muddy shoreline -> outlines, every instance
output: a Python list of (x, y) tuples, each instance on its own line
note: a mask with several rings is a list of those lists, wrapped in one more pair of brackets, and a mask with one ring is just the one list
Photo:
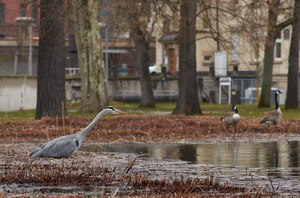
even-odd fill
[[(74, 117), (67, 117), (63, 119), (44, 118), (40, 121), (30, 121), (0, 122), (0, 167), (0, 194), (8, 196), (21, 195), (26, 197), (55, 195), (68, 196), (104, 195), (111, 196), (145, 196), (160, 197), (180, 195), (187, 197), (194, 197), (210, 195), (227, 196), (232, 194), (242, 197), (261, 195), (279, 196), (284, 195), (298, 195), (299, 183), (297, 178), (290, 179), (286, 185), (276, 178), (260, 176), (259, 171), (254, 170), (247, 172), (245, 167), (226, 167), (222, 169), (205, 164), (196, 165), (176, 160), (157, 160), (144, 156), (140, 156), (133, 154), (79, 152), (67, 159), (51, 159), (43, 158), (33, 161), (28, 161), (28, 153), (33, 149), (48, 140), (59, 136), (73, 133), (85, 127), (91, 120)], [(228, 131), (218, 117), (212, 116), (175, 116), (171, 115), (141, 116), (128, 115), (128, 116), (113, 117), (105, 118), (99, 122), (87, 137), (85, 144), (94, 143), (101, 144), (112, 144), (121, 142), (140, 143), (175, 143), (224, 142), (237, 141), (241, 142), (264, 141), (284, 141), (299, 140), (300, 120), (284, 120), (275, 132), (272, 127), (257, 124), (259, 119), (242, 119), (238, 132)]]

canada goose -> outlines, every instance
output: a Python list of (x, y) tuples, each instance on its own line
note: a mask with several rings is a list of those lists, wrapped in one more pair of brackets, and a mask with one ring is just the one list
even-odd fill
[(236, 130), (237, 124), (238, 124), (240, 120), (240, 116), (238, 112), (238, 109), (236, 105), (234, 105), (231, 112), (228, 112), (224, 115), (226, 116), (221, 117), (221, 119), (226, 125), (228, 129), (230, 125), (234, 127), (234, 130)]
[(267, 124), (268, 126), (273, 125), (275, 126), (275, 131), (276, 129), (276, 125), (279, 124), (282, 119), (282, 113), (278, 103), (278, 95), (283, 93), (279, 90), (278, 89), (275, 93), (275, 110), (267, 112), (265, 116), (261, 119), (260, 124)]

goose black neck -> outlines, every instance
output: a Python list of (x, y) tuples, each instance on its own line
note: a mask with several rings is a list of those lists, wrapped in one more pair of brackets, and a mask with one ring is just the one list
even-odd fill
[(276, 111), (279, 107), (278, 102), (278, 95), (279, 94), (275, 93), (275, 109)]

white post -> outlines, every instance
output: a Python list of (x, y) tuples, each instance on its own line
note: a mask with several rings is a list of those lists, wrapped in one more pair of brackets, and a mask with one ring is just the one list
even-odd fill
[(228, 84), (229, 90), (229, 101), (228, 99), (230, 105), (231, 103), (231, 79), (230, 77), (229, 86)]
[(18, 61), (18, 56), (19, 56), (18, 52), (15, 53), (14, 66), (14, 75), (18, 74), (17, 73)]
[(220, 78), (219, 81), (219, 104), (221, 104), (221, 92), (222, 86), (228, 86), (228, 93), (229, 91), (228, 95), (229, 97), (228, 99), (228, 103), (231, 104), (231, 78), (229, 77), (222, 77), (224, 78)]
[(221, 84), (219, 84), (219, 104), (221, 104)]

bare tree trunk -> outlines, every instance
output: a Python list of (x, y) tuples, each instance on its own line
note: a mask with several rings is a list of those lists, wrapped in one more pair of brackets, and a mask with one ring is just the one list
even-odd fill
[(263, 77), (261, 91), (260, 99), (258, 105), (258, 107), (269, 107), (270, 105), (270, 93), (272, 82), (273, 69), (274, 57), (274, 50), (276, 35), (276, 26), (278, 14), (279, 4), (279, 0), (271, 0), (269, 7), (268, 16), (268, 26), (267, 39), (265, 43), (264, 53), (263, 68)]
[(150, 74), (149, 71), (149, 43), (146, 39), (145, 36), (138, 26), (132, 25), (131, 30), (133, 33), (134, 37), (134, 41), (136, 49), (137, 58), (137, 62), (139, 74), (141, 89), (141, 96), (140, 107), (155, 107), (155, 101), (152, 87)]
[(180, 21), (179, 44), (179, 97), (176, 108), (174, 111), (175, 114), (197, 114), (201, 113), (200, 105), (198, 98), (198, 91), (196, 77), (196, 45), (195, 41), (196, 35), (196, 11), (197, 7), (196, 4), (196, 0), (182, 0), (180, 3)]
[(292, 30), (292, 34), (290, 48), (289, 60), (288, 81), (287, 95), (285, 103), (285, 108), (298, 108), (298, 77), (299, 57), (299, 44), (300, 24), (300, 0), (295, 0), (294, 9), (293, 19)]
[(116, 0), (111, 3), (107, 3), (107, 9), (111, 15), (105, 18), (115, 30), (119, 31), (123, 33), (129, 31), (130, 31), (130, 38), (134, 41), (136, 53), (136, 66), (140, 82), (141, 94), (140, 107), (155, 107), (155, 100), (152, 86), (151, 77), (149, 71), (149, 51), (151, 39), (153, 38), (153, 34), (157, 28), (156, 24), (157, 22), (158, 13), (157, 5), (161, 3), (155, 1), (133, 0)]
[(292, 23), (292, 19), (290, 18), (289, 18), (282, 22), (278, 24), (277, 23), (277, 19), (279, 12), (280, 0), (270, 0), (269, 4), (268, 21), (268, 27), (267, 38), (265, 44), (264, 54), (263, 69), (263, 76), (260, 99), (258, 105), (258, 107), (269, 107), (270, 105), (270, 96), (272, 81), (273, 66), (274, 60), (274, 49), (276, 36), (286, 27)]
[(38, 70), (37, 103), (35, 119), (40, 119), (45, 116), (55, 117), (58, 116), (62, 116), (65, 110), (65, 47), (64, 49), (65, 34), (64, 30), (65, 26), (64, 5), (65, 7), (64, 0), (55, 0), (51, 1), (43, 0), (41, 2), (40, 33), (38, 61)]
[(140, 107), (155, 107), (155, 101), (152, 87), (151, 78), (149, 71), (149, 42), (147, 39), (145, 34), (141, 29), (138, 22), (139, 18), (139, 16), (138, 12), (134, 11), (130, 14), (131, 23), (130, 24), (130, 29), (132, 34), (136, 49), (136, 53), (137, 57), (136, 57), (139, 75), (141, 88), (141, 96)]
[(107, 105), (108, 101), (106, 86), (105, 81), (105, 70), (103, 62), (103, 53), (102, 44), (99, 33), (99, 26), (97, 18), (99, 10), (98, 4), (98, 0), (71, 0), (70, 3), (72, 8), (74, 23), (75, 36), (76, 40), (78, 57), (80, 67), (81, 75), (81, 107), (83, 112), (94, 111), (103, 108)]

